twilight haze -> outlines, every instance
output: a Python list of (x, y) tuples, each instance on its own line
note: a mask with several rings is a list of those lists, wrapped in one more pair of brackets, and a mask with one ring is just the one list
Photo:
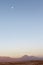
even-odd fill
[(43, 0), (0, 0), (0, 56), (6, 56), (15, 57), (19, 57), (25, 55), (39, 56), (43, 56)]

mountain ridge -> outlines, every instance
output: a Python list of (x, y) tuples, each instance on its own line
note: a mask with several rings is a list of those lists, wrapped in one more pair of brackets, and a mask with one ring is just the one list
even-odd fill
[(43, 60), (43, 57), (38, 57), (25, 55), (19, 58), (14, 58), (2, 56), (0, 56), (0, 62), (14, 62), (21, 61), (25, 61), (36, 60)]

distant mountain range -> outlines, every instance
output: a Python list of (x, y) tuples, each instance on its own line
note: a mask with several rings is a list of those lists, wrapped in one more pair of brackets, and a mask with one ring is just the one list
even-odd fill
[(31, 56), (23, 55), (25, 56), (23, 56), (20, 58), (16, 58), (4, 57), (0, 57), (0, 62), (16, 62), (21, 61), (19, 62), (24, 61), (36, 60), (43, 60), (43, 58)]

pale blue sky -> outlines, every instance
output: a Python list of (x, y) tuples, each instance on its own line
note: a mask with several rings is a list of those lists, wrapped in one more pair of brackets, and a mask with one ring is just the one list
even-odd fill
[[(43, 56), (43, 0), (0, 0), (0, 54), (1, 52), (0, 57), (1, 55), (4, 56), (15, 56), (13, 57), (17, 56), (15, 57), (26, 54), (30, 55), (34, 55), (37, 56), (35, 55), (39, 56), (37, 55)], [(40, 53), (39, 51), (40, 49)], [(18, 56), (17, 54), (18, 52)]]

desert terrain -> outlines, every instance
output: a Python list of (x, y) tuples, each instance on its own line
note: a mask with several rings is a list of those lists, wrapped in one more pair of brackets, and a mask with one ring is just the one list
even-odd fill
[(0, 62), (0, 65), (43, 65), (43, 61), (27, 61), (25, 62)]

